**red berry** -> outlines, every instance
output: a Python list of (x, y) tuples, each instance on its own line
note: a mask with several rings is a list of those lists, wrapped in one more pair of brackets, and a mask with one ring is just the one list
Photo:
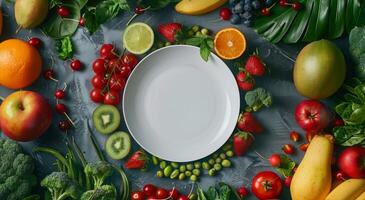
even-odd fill
[(63, 99), (65, 96), (65, 91), (60, 89), (57, 89), (54, 95), (57, 99)]
[(290, 187), (292, 179), (292, 176), (289, 176), (285, 178), (284, 183), (287, 187)]
[(115, 91), (111, 90), (112, 91), (107, 92), (104, 98), (104, 104), (113, 105), (117, 106), (120, 102), (121, 101), (121, 97), (119, 93)]
[(137, 6), (137, 8), (136, 6), (134, 10), (135, 14), (140, 15), (144, 13), (145, 12), (145, 8), (141, 7), (142, 6)]
[(128, 78), (131, 72), (131, 68), (127, 66), (122, 66), (120, 70), (120, 75), (125, 78)]
[(279, 0), (279, 5), (283, 7), (287, 6), (288, 4), (287, 5), (287, 0)]
[(301, 10), (302, 6), (303, 5), (299, 2), (295, 2), (292, 4), (292, 8), (297, 11)]
[(131, 200), (144, 200), (145, 198), (145, 197), (142, 191), (134, 191), (136, 192), (132, 192), (131, 196)]
[(120, 72), (122, 66), (120, 60), (118, 59), (111, 59), (110, 61), (109, 59), (108, 66), (108, 72), (110, 72), (112, 74), (119, 72)]
[(344, 125), (344, 121), (342, 119), (338, 118), (336, 118), (333, 122), (333, 127), (337, 127), (342, 126)]
[(172, 199), (176, 199), (175, 200), (179, 198), (180, 194), (178, 190), (175, 188), (174, 188), (170, 190), (169, 193)]
[(90, 97), (93, 102), (98, 103), (102, 103), (104, 100), (104, 95), (102, 94), (102, 90), (100, 89), (93, 89), (90, 93)]
[(79, 22), (80, 27), (81, 26), (85, 26), (85, 19), (82, 17), (80, 17)]
[(65, 104), (61, 103), (57, 103), (56, 106), (56, 110), (59, 114), (63, 114), (67, 112), (67, 108), (66, 108)]
[(101, 58), (97, 59), (93, 62), (92, 68), (93, 66), (93, 70), (96, 74), (100, 75), (104, 75), (106, 71), (106, 63), (104, 59), (99, 59)]
[(239, 72), (236, 76), (236, 80), (238, 85), (241, 90), (248, 91), (252, 90), (254, 87), (255, 81), (251, 77), (246, 74), (246, 72), (243, 71)]
[(157, 200), (158, 199), (165, 199), (169, 197), (169, 191), (165, 190), (167, 189), (159, 188), (156, 193)]
[(103, 89), (106, 84), (106, 81), (104, 77), (100, 75), (96, 75), (92, 78), (91, 82), (94, 88)]
[(115, 91), (118, 92), (122, 91), (124, 89), (126, 82), (124, 78), (119, 75), (114, 75), (110, 78), (109, 83), (109, 85), (110, 89)]
[(294, 131), (291, 131), (290, 134), (290, 139), (295, 142), (296, 142), (300, 140), (300, 136), (298, 132)]
[(281, 164), (281, 158), (279, 154), (273, 154), (268, 158), (270, 159), (268, 159), (272, 167), (279, 167)]
[(125, 54), (121, 57), (121, 61), (123, 66), (127, 66), (131, 68), (131, 69), (135, 69), (133, 68), (138, 64), (138, 60), (137, 56), (133, 55), (135, 54), (128, 53), (126, 54)]
[(43, 72), (43, 77), (47, 80), (53, 80), (58, 81), (54, 78), (55, 76), (54, 70), (50, 69), (48, 69)]
[(33, 37), (29, 39), (28, 42), (29, 44), (36, 48), (40, 48), (42, 44), (42, 42), (39, 38), (35, 37)]
[(82, 68), (82, 63), (80, 62), (81, 61), (76, 59), (72, 61), (70, 65), (71, 68), (75, 71), (80, 71)]
[(189, 197), (188, 197), (184, 195), (180, 195), (177, 200), (190, 200)]
[(264, 16), (269, 16), (270, 14), (270, 8), (265, 7), (265, 9), (264, 7), (261, 11), (261, 14)]
[(114, 59), (118, 57), (114, 51), (115, 49), (113, 45), (111, 44), (103, 44), (100, 49), (100, 54), (101, 58), (107, 59), (111, 60), (109, 59)]
[(246, 62), (245, 67), (246, 72), (250, 74), (250, 75), (257, 76), (262, 76), (264, 75), (266, 70), (266, 66), (262, 61), (260, 57), (256, 55), (250, 55)]
[(155, 196), (156, 194), (157, 189), (154, 185), (150, 184), (146, 184), (143, 188), (143, 191), (144, 195), (148, 197)]
[(224, 20), (229, 20), (231, 17), (232, 13), (230, 9), (228, 8), (222, 8), (221, 7), (220, 12), (219, 14), (221, 19)]
[(62, 17), (68, 17), (70, 15), (70, 11), (67, 7), (63, 6), (60, 6), (57, 11), (58, 15)]
[(246, 197), (250, 194), (249, 193), (246, 187), (242, 186), (238, 188), (237, 187), (237, 192), (240, 196), (242, 198)]
[(295, 151), (293, 145), (289, 144), (285, 144), (282, 148), (283, 152), (287, 154), (294, 154)]
[(304, 143), (306, 144), (301, 144), (299, 147), (300, 150), (304, 152), (306, 152), (307, 149), (309, 145), (309, 143)]
[(339, 181), (343, 181), (347, 179), (348, 178), (345, 174), (344, 172), (339, 170), (339, 172), (338, 170), (335, 174), (337, 180)]
[(58, 127), (61, 131), (67, 131), (69, 128), (70, 130), (71, 124), (68, 120), (63, 120), (59, 122)]

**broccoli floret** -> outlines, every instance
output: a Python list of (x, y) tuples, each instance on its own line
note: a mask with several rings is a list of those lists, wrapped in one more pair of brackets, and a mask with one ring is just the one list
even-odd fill
[(116, 200), (117, 192), (116, 193), (116, 188), (112, 185), (104, 185), (94, 190), (90, 190), (85, 192), (81, 197), (81, 200)]
[(77, 186), (75, 182), (71, 179), (69, 177), (65, 172), (52, 172), (51, 174), (46, 177), (41, 181), (41, 185), (42, 187), (46, 187), (50, 192), (52, 197), (52, 200), (63, 200), (67, 198), (78, 199), (80, 195), (79, 193), (80, 189)]
[(110, 176), (112, 173), (112, 166), (108, 163), (104, 161), (100, 161), (93, 163), (89, 163), (85, 166), (84, 171), (86, 175), (92, 177), (93, 179), (94, 185), (94, 189), (96, 189), (102, 186), (106, 178)]
[(17, 142), (7, 139), (0, 139), (0, 200), (15, 200), (22, 199), (30, 195), (32, 189), (37, 183), (36, 178), (34, 174), (34, 162), (32, 158), (28, 155), (24, 154), (21, 147)]

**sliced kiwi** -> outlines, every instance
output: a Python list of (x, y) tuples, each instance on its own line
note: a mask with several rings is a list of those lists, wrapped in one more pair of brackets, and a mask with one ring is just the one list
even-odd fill
[(114, 159), (115, 160), (120, 160), (126, 157), (130, 151), (131, 147), (131, 142), (129, 134), (125, 132), (117, 132), (113, 134), (106, 140), (105, 147), (105, 149), (110, 158)]
[(120, 114), (119, 110), (115, 107), (110, 105), (100, 105), (94, 110), (93, 115), (93, 122), (96, 129), (99, 133), (107, 135), (113, 132), (119, 127), (121, 118), (120, 119)]

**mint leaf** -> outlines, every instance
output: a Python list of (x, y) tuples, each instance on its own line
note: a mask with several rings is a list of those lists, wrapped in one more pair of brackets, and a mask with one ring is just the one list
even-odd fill
[(72, 42), (70, 37), (64, 37), (66, 38), (57, 41), (56, 44), (56, 48), (58, 52), (59, 58), (63, 60), (71, 59), (73, 56), (73, 47)]
[(291, 176), (296, 165), (297, 164), (288, 157), (289, 156), (284, 155), (280, 155), (281, 161), (281, 162), (280, 166), (275, 169), (283, 176), (286, 177)]
[(205, 42), (201, 43), (200, 50), (200, 54), (203, 60), (207, 62), (209, 58), (210, 54), (211, 53), (209, 48), (206, 42), (204, 41)]
[(270, 107), (272, 104), (272, 96), (269, 92), (262, 88), (257, 88), (253, 90), (246, 93), (245, 98), (246, 103), (248, 107), (247, 110), (250, 110), (257, 111), (263, 106)]
[(203, 39), (199, 37), (194, 37), (187, 39), (185, 42), (185, 44), (195, 46), (200, 46), (203, 41)]

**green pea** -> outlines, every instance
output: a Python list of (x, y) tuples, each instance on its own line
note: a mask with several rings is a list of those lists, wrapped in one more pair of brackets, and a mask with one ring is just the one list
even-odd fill
[(195, 36), (199, 36), (197, 37), (202, 36), (202, 34), (199, 30), (198, 32), (195, 33)]
[(197, 200), (198, 196), (197, 198), (197, 194), (193, 193), (189, 195), (189, 200)]
[(190, 177), (192, 174), (192, 172), (190, 171), (185, 171), (185, 175), (188, 177)]
[(194, 35), (194, 31), (193, 30), (189, 30), (191, 31), (188, 31), (188, 36), (190, 36), (190, 37)]
[(201, 29), (200, 28), (198, 25), (194, 25), (191, 29), (192, 31), (197, 32)]
[(229, 157), (233, 157), (234, 155), (233, 151), (230, 150), (226, 152), (226, 155)]
[(179, 168), (179, 164), (175, 162), (172, 162), (171, 165), (173, 168)]
[(213, 159), (209, 159), (208, 163), (211, 165), (214, 165), (215, 164), (215, 160)]
[(164, 176), (169, 177), (171, 175), (173, 168), (172, 170), (172, 166), (168, 165), (165, 169), (164, 167), (163, 173), (164, 171)]
[(201, 167), (201, 163), (200, 162), (196, 162), (195, 161), (194, 166), (196, 169), (200, 169)]
[(171, 173), (170, 178), (173, 179), (177, 178), (179, 175), (179, 171), (180, 170), (176, 169)]
[(209, 176), (215, 176), (216, 174), (216, 170), (213, 168), (209, 170), (208, 173)]
[(216, 158), (215, 161), (215, 163), (221, 163), (222, 161), (222, 159), (220, 158)]
[(208, 35), (209, 34), (209, 30), (205, 28), (204, 27), (201, 31), (203, 35)]
[(162, 178), (164, 176), (162, 170), (158, 170), (156, 173), (156, 176), (160, 178)]
[(212, 155), (213, 159), (214, 159), (218, 158), (219, 154), (217, 153), (215, 153)]
[(179, 168), (180, 172), (185, 172), (186, 170), (186, 166), (185, 165), (181, 165)]
[(166, 161), (161, 161), (160, 164), (160, 169), (165, 169), (167, 165)]
[(196, 175), (192, 175), (191, 174), (190, 179), (192, 182), (196, 182), (197, 180), (197, 176)]
[(217, 163), (215, 165), (214, 163), (214, 168), (216, 171), (220, 171), (222, 168), (221, 164)]
[(222, 161), (222, 166), (226, 168), (231, 167), (231, 163), (232, 164), (230, 160), (225, 159), (225, 160)]
[(166, 41), (165, 46), (169, 46), (173, 43), (170, 42), (167, 42)]
[(193, 170), (194, 169), (194, 165), (189, 163), (189, 164), (186, 165), (186, 168), (189, 170)]
[(186, 176), (184, 173), (180, 173), (178, 178), (180, 179), (178, 180), (183, 180), (187, 177)]
[(198, 169), (194, 169), (192, 172), (194, 175), (199, 176), (200, 174), (200, 170)]
[(153, 156), (152, 157), (152, 162), (154, 165), (158, 165), (159, 161), (159, 159), (157, 157)]
[(209, 163), (207, 162), (203, 162), (202, 164), (202, 168), (208, 170), (211, 168)]
[(225, 159), (227, 158), (226, 154), (222, 153), (219, 155), (220, 158), (224, 160)]

